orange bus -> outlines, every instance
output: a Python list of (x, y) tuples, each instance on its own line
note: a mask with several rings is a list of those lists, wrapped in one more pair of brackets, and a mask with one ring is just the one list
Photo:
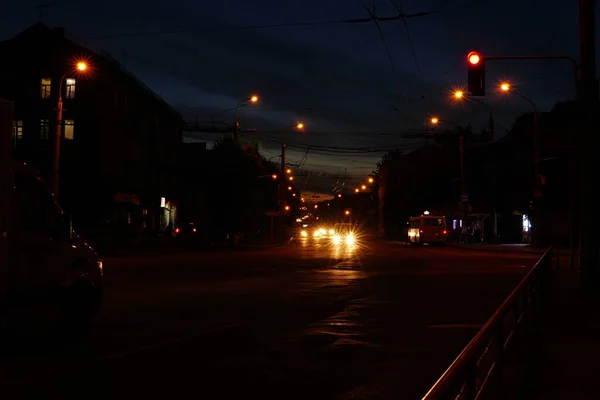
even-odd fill
[(427, 212), (419, 216), (409, 218), (408, 243), (413, 244), (420, 244), (424, 243), (433, 244), (443, 244), (446, 242), (448, 233), (446, 225), (446, 217), (430, 215)]

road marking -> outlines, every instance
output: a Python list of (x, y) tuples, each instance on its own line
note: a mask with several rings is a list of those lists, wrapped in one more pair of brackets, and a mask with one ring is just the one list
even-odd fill
[(482, 324), (444, 324), (442, 325), (429, 325), (428, 328), (437, 329), (480, 329), (482, 326)]
[(190, 335), (185, 336), (152, 344), (140, 347), (135, 349), (113, 354), (103, 357), (97, 358), (93, 360), (94, 363), (99, 362), (111, 361), (112, 360), (129, 356), (155, 349), (181, 343), (202, 336), (242, 326), (247, 325), (247, 321), (238, 321), (236, 322), (232, 322), (226, 325), (219, 326), (203, 330)]

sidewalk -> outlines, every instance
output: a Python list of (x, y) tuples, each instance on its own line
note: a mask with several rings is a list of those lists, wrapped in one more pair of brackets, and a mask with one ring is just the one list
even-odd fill
[(532, 362), (532, 368), (527, 369), (533, 372), (527, 377), (521, 398), (529, 400), (540, 399), (569, 399), (598, 398), (600, 391), (600, 381), (598, 377), (600, 354), (600, 300), (585, 300), (579, 295), (578, 282), (578, 273), (568, 269), (565, 262), (560, 270), (554, 271), (551, 294), (551, 301), (542, 318), (541, 325), (541, 333), (534, 351), (536, 355)]

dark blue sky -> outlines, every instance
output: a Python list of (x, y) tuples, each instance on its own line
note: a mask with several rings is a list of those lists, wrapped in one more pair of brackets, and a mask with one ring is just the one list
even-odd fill
[[(347, 184), (354, 187), (372, 170), (383, 151), (368, 152), (344, 151), (339, 148), (380, 148), (395, 145), (412, 148), (419, 144), (402, 138), (402, 131), (423, 126), (431, 113), (461, 123), (471, 122), (477, 127), (485, 125), (487, 110), (478, 104), (456, 105), (449, 101), (450, 88), (464, 86), (466, 79), (465, 61), (467, 52), (474, 49), (489, 55), (570, 55), (577, 58), (577, 1), (518, 1), (418, 0), (396, 1), (408, 13), (446, 9), (446, 12), (407, 20), (416, 60), (410, 45), (406, 28), (401, 20), (380, 22), (383, 41), (374, 23), (316, 25), (255, 29), (233, 29), (240, 26), (363, 18), (369, 16), (358, 0), (218, 0), (210, 1), (172, 0), (168, 2), (155, 0), (55, 1), (44, 10), (42, 19), (48, 26), (64, 26), (70, 38), (95, 50), (103, 49), (111, 54), (183, 114), (189, 122), (213, 119), (232, 124), (234, 116), (231, 110), (240, 99), (255, 93), (261, 97), (261, 104), (245, 108), (240, 115), (242, 127), (257, 129), (255, 135), (267, 157), (276, 156), (281, 138), (290, 141), (289, 158), (292, 163), (302, 159), (304, 146), (325, 146), (309, 150), (304, 169), (314, 172), (307, 185), (326, 191), (335, 185), (338, 172), (354, 178)], [(573, 97), (572, 77), (569, 63), (561, 61), (497, 61), (488, 63), (487, 77), (490, 94), (486, 100), (491, 106), (497, 123), (496, 132), (500, 136), (519, 113), (530, 111), (530, 106), (522, 100), (499, 95), (493, 89), (496, 81), (506, 78), (518, 85), (520, 91), (534, 100), (541, 110), (548, 110), (555, 102)], [(38, 1), (21, 1), (0, 6), (0, 38), (8, 38), (39, 20)], [(381, 17), (395, 15), (391, 1), (363, 0), (364, 4)], [(291, 128), (298, 120), (305, 123), (308, 131), (301, 136)], [(188, 140), (213, 141), (214, 135), (188, 134)], [(187, 32), (166, 34), (157, 33), (182, 30)], [(384, 40), (391, 56), (390, 63)]]

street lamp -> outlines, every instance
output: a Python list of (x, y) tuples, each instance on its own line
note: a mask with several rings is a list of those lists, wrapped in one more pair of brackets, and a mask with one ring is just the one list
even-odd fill
[(59, 82), (58, 99), (56, 112), (57, 114), (57, 120), (54, 139), (53, 160), (51, 182), (51, 189), (56, 201), (58, 200), (59, 192), (60, 164), (60, 153), (62, 129), (62, 121), (63, 107), (62, 90), (63, 84), (67, 76), (72, 73), (80, 73), (87, 70), (87, 63), (80, 61), (75, 66), (75, 68), (64, 73)]
[(367, 188), (367, 186), (363, 184), (361, 187), (362, 190), (366, 190)]
[(296, 128), (300, 130), (304, 129), (304, 124), (302, 123), (298, 123), (296, 126)]
[[(533, 126), (534, 156), (534, 175), (535, 179), (534, 184), (534, 198), (541, 197), (541, 186), (540, 163), (540, 136), (538, 130), (538, 124), (539, 114), (537, 106), (532, 99), (524, 95), (514, 88), (507, 82), (500, 83), (500, 91), (507, 93), (513, 93), (530, 104), (533, 109)], [(539, 224), (540, 220), (538, 217), (539, 212), (534, 212), (534, 220), (532, 224), (532, 237), (535, 242), (538, 238), (537, 232), (539, 232), (537, 225)]]
[(454, 91), (453, 95), (455, 99), (462, 99), (464, 95), (464, 92), (460, 90), (455, 90), (457, 91)]
[(374, 182), (374, 178), (373, 177), (369, 177), (368, 179), (368, 183), (372, 184)]
[[(464, 169), (464, 130), (460, 125), (450, 121), (446, 120), (442, 120), (437, 117), (431, 117), (430, 121), (432, 125), (437, 125), (441, 122), (447, 122), (455, 126), (459, 131), (459, 145), (460, 167), (460, 171), (461, 193), (461, 199), (467, 195), (466, 192), (465, 178)], [(466, 217), (465, 220), (466, 223)]]
[(234, 137), (237, 137), (239, 133), (239, 108), (249, 104), (250, 103), (257, 103), (259, 99), (257, 95), (253, 95), (241, 101), (236, 105), (235, 112), (234, 133)]

